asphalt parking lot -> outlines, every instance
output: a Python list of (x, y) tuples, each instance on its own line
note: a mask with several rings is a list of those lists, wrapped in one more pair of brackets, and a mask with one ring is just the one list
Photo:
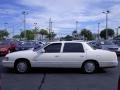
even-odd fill
[[(117, 86), (118, 78), (120, 72), (119, 67), (120, 69), (120, 63), (119, 66), (117, 68), (113, 68), (102, 70), (101, 69), (98, 73), (92, 74), (84, 74), (78, 69), (33, 69), (30, 73), (22, 74), (17, 74), (11, 69), (7, 69), (3, 67), (2, 68), (1, 61), (0, 63), (1, 81), (2, 82), (1, 87), (2, 85), (2, 90), (117, 90)], [(2, 57), (0, 57), (0, 61), (2, 60)], [(120, 56), (118, 59), (120, 60)]]

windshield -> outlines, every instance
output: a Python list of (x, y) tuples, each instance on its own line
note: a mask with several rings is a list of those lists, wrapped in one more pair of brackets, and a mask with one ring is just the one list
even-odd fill
[(46, 43), (46, 44), (42, 46), (38, 45), (35, 45), (34, 49), (32, 50), (34, 51), (38, 51), (43, 48), (50, 44), (51, 43)]

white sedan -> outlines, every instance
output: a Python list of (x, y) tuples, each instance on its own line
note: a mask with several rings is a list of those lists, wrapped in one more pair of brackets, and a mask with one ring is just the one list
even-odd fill
[(87, 42), (67, 41), (60, 41), (58, 42), (52, 42), (47, 45), (46, 45), (41, 48), (33, 50), (29, 50), (16, 52), (11, 53), (6, 55), (4, 59), (2, 61), (4, 67), (13, 68), (18, 72), (20, 73), (24, 73), (30, 70), (31, 67), (44, 67), (65, 68), (81, 68), (87, 73), (92, 73), (99, 69), (97, 68), (111, 67), (115, 67), (119, 64), (118, 63), (117, 57), (115, 52), (107, 51), (106, 50), (94, 49), (93, 48), (89, 46)]

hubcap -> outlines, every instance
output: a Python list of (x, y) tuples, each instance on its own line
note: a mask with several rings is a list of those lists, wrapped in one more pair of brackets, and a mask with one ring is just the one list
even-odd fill
[(27, 69), (27, 64), (25, 62), (21, 62), (17, 64), (17, 70), (20, 72), (25, 72)]
[(95, 67), (94, 63), (89, 62), (85, 64), (85, 71), (89, 73), (90, 73), (94, 72), (95, 68)]

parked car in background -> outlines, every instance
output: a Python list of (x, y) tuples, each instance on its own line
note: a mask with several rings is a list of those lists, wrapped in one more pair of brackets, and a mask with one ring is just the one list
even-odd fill
[(16, 45), (15, 44), (14, 42), (8, 41), (4, 40), (6, 41), (1, 41), (0, 44), (0, 55), (5, 55), (11, 52), (14, 52), (15, 50)]
[(39, 49), (32, 50), (28, 50), (11, 53), (6, 55), (4, 59), (2, 61), (4, 67), (14, 68), (17, 72), (22, 73), (24, 73), (30, 70), (31, 67), (52, 67), (59, 68), (82, 68), (83, 71), (87, 73), (92, 73), (96, 71), (100, 68), (116, 67), (118, 64), (118, 62), (117, 57), (115, 52), (113, 52), (105, 50), (94, 49), (89, 46), (90, 45), (85, 42), (69, 41), (61, 41), (57, 42), (51, 42), (48, 44)]
[(33, 41), (25, 41), (23, 42), (19, 42), (17, 46), (16, 47), (16, 51), (27, 50), (33, 48), (37, 48), (41, 46), (42, 45)]
[(113, 43), (119, 46), (120, 46), (120, 40), (113, 40)]
[(97, 49), (102, 49), (112, 51), (117, 53), (117, 55), (120, 55), (120, 47), (116, 44), (114, 44), (116, 43), (111, 40), (107, 40), (105, 41), (89, 41), (88, 44), (94, 48)]
[(102, 41), (100, 47), (101, 49), (108, 50), (112, 51), (117, 53), (117, 55), (120, 55), (120, 47), (112, 42), (113, 41)]
[(99, 45), (101, 45), (100, 42), (101, 41), (88, 41), (88, 44), (94, 48), (97, 49), (101, 49), (101, 46)]

